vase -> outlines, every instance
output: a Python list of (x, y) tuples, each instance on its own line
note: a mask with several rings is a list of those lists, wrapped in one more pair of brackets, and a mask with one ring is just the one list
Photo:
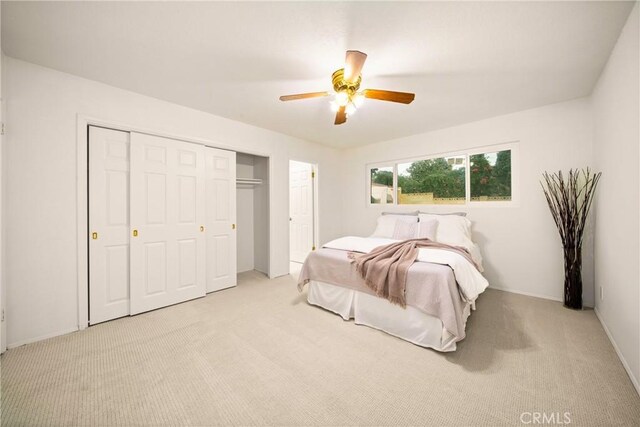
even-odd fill
[(572, 248), (564, 248), (564, 269), (565, 273), (564, 290), (564, 305), (565, 307), (578, 310), (582, 308), (582, 278), (581, 271), (582, 263), (581, 248)]

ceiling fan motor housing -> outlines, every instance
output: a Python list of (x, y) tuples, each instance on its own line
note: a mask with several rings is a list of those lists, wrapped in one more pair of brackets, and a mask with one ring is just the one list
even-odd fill
[(347, 92), (349, 96), (355, 94), (359, 89), (361, 82), (361, 76), (359, 75), (355, 81), (349, 82), (344, 79), (344, 68), (337, 70), (332, 74), (332, 81), (333, 87), (336, 92)]

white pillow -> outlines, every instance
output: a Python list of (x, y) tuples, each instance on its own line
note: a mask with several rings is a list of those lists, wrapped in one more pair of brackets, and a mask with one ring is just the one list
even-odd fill
[(418, 222), (418, 228), (416, 238), (426, 238), (433, 241), (436, 241), (437, 229), (438, 225), (438, 221), (434, 219), (429, 220), (425, 220)]
[(438, 224), (436, 220), (428, 220), (416, 223), (411, 223), (404, 221), (396, 221), (392, 239), (404, 240), (422, 238), (426, 238), (435, 241), (435, 237)]
[(420, 221), (435, 220), (438, 222), (438, 226), (436, 234), (436, 241), (447, 244), (452, 245), (467, 247), (472, 245), (471, 236), (471, 222), (465, 217), (454, 215), (443, 215), (419, 214)]
[(397, 220), (409, 223), (418, 223), (418, 217), (410, 215), (382, 215), (378, 217), (377, 226), (371, 237), (393, 238), (394, 233)]
[(435, 241), (450, 245), (463, 247), (469, 251), (472, 258), (479, 267), (480, 271), (483, 271), (482, 262), (482, 258), (478, 246), (472, 241), (471, 234), (471, 221), (464, 216), (452, 215), (441, 215), (423, 214), (419, 214), (420, 221), (427, 221), (435, 219), (438, 223)]
[(419, 223), (411, 223), (403, 221), (396, 221), (392, 237), (393, 239), (402, 240), (412, 239), (416, 238)]

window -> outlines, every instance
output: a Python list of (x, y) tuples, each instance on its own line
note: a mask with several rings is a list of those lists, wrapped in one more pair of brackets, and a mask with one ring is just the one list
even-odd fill
[(465, 192), (466, 156), (457, 156), (455, 157), (444, 157), (432, 159), (420, 160), (408, 163), (398, 163), (398, 187), (397, 192), (398, 204), (465, 204)]
[(502, 151), (470, 155), (470, 201), (511, 201), (511, 150), (504, 150)]
[(393, 166), (388, 167), (372, 168), (370, 170), (370, 204), (393, 204), (394, 202), (393, 192), (394, 170)]
[(479, 150), (474, 150), (395, 162), (388, 162), (368, 166), (369, 204), (418, 205), (462, 205), (466, 204), (487, 205), (508, 205), (514, 200), (512, 171), (513, 163), (512, 155), (517, 152), (517, 143), (510, 143)]

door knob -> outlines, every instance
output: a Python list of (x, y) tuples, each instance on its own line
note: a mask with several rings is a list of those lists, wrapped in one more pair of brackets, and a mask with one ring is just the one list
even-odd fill
[(132, 235), (133, 233), (133, 237), (137, 237), (138, 235), (138, 230), (136, 229), (134, 229)]
[(97, 240), (98, 238), (98, 234), (97, 232), (93, 232), (92, 234), (92, 238), (93, 240)]
[(200, 228), (200, 232), (204, 232), (205, 231), (205, 227), (201, 225)]
[(236, 224), (232, 224), (232, 229), (236, 229)]

